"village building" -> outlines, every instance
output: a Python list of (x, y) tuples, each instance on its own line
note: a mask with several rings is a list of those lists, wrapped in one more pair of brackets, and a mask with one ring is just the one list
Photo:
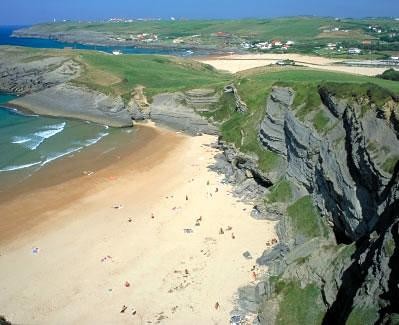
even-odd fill
[(348, 50), (348, 54), (359, 54), (363, 51), (361, 49), (357, 48), (349, 48)]

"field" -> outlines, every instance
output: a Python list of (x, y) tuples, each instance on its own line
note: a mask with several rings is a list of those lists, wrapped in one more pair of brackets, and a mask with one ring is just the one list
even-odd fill
[[(289, 51), (304, 52), (309, 53), (316, 50), (322, 55), (333, 55), (319, 50), (330, 42), (343, 43), (346, 48), (352, 46), (363, 46), (362, 41), (366, 40), (373, 43), (377, 49), (381, 40), (384, 45), (380, 50), (399, 50), (399, 42), (390, 36), (399, 32), (399, 23), (392, 19), (364, 19), (360, 20), (350, 19), (337, 20), (332, 18), (312, 17), (305, 16), (268, 19), (217, 20), (158, 20), (122, 22), (71, 22), (51, 23), (36, 25), (27, 30), (30, 32), (45, 36), (50, 34), (67, 33), (78, 38), (86, 32), (92, 32), (103, 35), (104, 40), (117, 39), (124, 41), (135, 40), (147, 45), (155, 44), (166, 46), (177, 45), (173, 40), (179, 39), (179, 45), (184, 46), (227, 48), (239, 48), (242, 42), (252, 43), (276, 40), (287, 41), (292, 41), (296, 43)], [(376, 26), (381, 29), (380, 33), (370, 30), (369, 26)], [(153, 38), (153, 34), (158, 36), (156, 40), (152, 39), (151, 44), (147, 42), (146, 38)], [(143, 39), (137, 39), (136, 35), (149, 34)]]
[(137, 55), (115, 56), (92, 52), (80, 52), (76, 59), (83, 64), (86, 70), (84, 74), (74, 82), (105, 92), (120, 95), (127, 95), (138, 85), (145, 87), (146, 95), (151, 96), (159, 93), (190, 89), (201, 87), (215, 87), (225, 83), (230, 79), (229, 75), (216, 72), (212, 67), (200, 64), (193, 61), (164, 56), (151, 56)]

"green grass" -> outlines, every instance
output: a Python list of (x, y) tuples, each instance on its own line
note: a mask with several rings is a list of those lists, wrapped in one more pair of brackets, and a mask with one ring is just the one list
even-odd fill
[(321, 236), (323, 237), (327, 236), (327, 230), (319, 213), (314, 206), (311, 196), (305, 196), (298, 200), (293, 204), (287, 208), (287, 213), (290, 221), (295, 232), (309, 239)]
[(292, 198), (292, 191), (290, 182), (286, 180), (282, 180), (274, 185), (271, 189), (271, 191), (268, 195), (266, 199), (268, 203), (283, 202), (289, 202)]
[(290, 18), (262, 19), (224, 20), (191, 20), (173, 21), (137, 21), (129, 23), (78, 23), (74, 22), (56, 23), (50, 23), (33, 26), (32, 31), (49, 32), (55, 32), (87, 30), (102, 32), (109, 32), (120, 34), (155, 33), (162, 37), (179, 37), (190, 36), (195, 34), (208, 35), (221, 31), (230, 33), (240, 37), (251, 39), (269, 39), (274, 38), (304, 40), (312, 38), (316, 36), (320, 33), (320, 27), (330, 23), (334, 24), (333, 20), (326, 18), (304, 17), (291, 17)]
[(355, 308), (351, 313), (346, 323), (348, 325), (370, 325), (375, 324), (379, 316), (378, 311), (376, 307), (370, 307), (366, 308)]
[[(258, 138), (259, 125), (264, 115), (264, 109), (269, 90), (268, 88), (262, 88), (256, 87), (256, 84), (250, 83), (247, 84), (245, 80), (236, 80), (240, 95), (248, 106), (248, 112), (244, 114), (235, 112), (234, 103), (230, 102), (226, 105), (218, 104), (216, 110), (208, 114), (216, 120), (222, 123), (220, 128), (223, 139), (233, 144), (242, 151), (248, 153), (256, 154), (259, 158), (258, 163), (260, 169), (266, 172), (273, 170), (278, 164), (280, 160), (277, 154), (264, 150), (259, 143)], [(231, 101), (232, 95), (226, 95), (222, 96), (222, 102)], [(229, 100), (224, 96), (231, 96)], [(267, 86), (271, 87), (272, 83)]]
[[(373, 82), (361, 83), (362, 84), (327, 82), (322, 84), (322, 86), (339, 98), (344, 98), (346, 99), (351, 98), (355, 100), (362, 98), (368, 98), (370, 102), (375, 104), (380, 107), (383, 107), (385, 103), (395, 97), (394, 93), (398, 93), (399, 89), (395, 85), (395, 81), (390, 81), (389, 87), (386, 86), (389, 84), (383, 84), (378, 81), (381, 79), (374, 78)], [(386, 81), (385, 79), (380, 81)]]
[(390, 315), (389, 314), (389, 319), (387, 323), (391, 325), (398, 325), (399, 323), (399, 315), (398, 313), (394, 313)]
[[(211, 117), (216, 121), (221, 123), (230, 119), (234, 115), (235, 111), (235, 102), (234, 97), (232, 94), (223, 92), (220, 99), (218, 103), (213, 104), (211, 108), (210, 107), (209, 112), (204, 112), (203, 115), (208, 118)], [(223, 90), (219, 89), (220, 93)]]
[(174, 57), (137, 55), (112, 56), (101, 53), (87, 51), (81, 53), (79, 60), (84, 63), (89, 71), (102, 72), (108, 75), (119, 79), (119, 82), (108, 85), (104, 85), (103, 74), (98, 78), (86, 78), (90, 74), (85, 74), (77, 82), (98, 90), (108, 93), (124, 94), (129, 93), (138, 85), (144, 86), (147, 95), (152, 96), (160, 93), (176, 91), (202, 87), (214, 87), (226, 83), (231, 77), (228, 75), (217, 72), (209, 66), (201, 64), (188, 60), (180, 60)]
[(311, 284), (302, 289), (297, 282), (286, 282), (282, 280), (276, 283), (276, 293), (278, 293), (281, 298), (279, 305), (279, 310), (276, 321), (276, 324), (280, 325), (290, 325), (305, 324), (310, 325), (317, 324), (321, 324), (325, 311), (322, 305), (320, 295), (320, 289), (315, 284)]
[(394, 253), (396, 247), (396, 243), (395, 243), (394, 239), (389, 239), (385, 241), (384, 248), (386, 252), (389, 256), (392, 256)]
[(319, 108), (321, 104), (320, 97), (317, 90), (317, 85), (314, 83), (306, 83), (300, 84), (296, 83), (293, 87), (296, 92), (295, 98), (293, 103), (295, 107), (299, 109), (296, 114), (299, 119), (303, 121), (307, 115), (309, 113), (315, 109)]
[[(398, 32), (396, 20), (388, 19), (343, 19), (337, 22), (334, 18), (318, 17), (286, 17), (270, 19), (213, 20), (184, 20), (172, 21), (168, 20), (154, 21), (137, 21), (124, 23), (118, 22), (62, 22), (41, 24), (30, 27), (28, 31), (46, 36), (53, 33), (70, 33), (77, 41), (81, 38), (79, 34), (86, 31), (104, 34), (104, 40), (120, 38), (125, 40), (129, 40), (141, 33), (155, 34), (159, 37), (155, 44), (163, 46), (176, 46), (172, 41), (176, 38), (184, 39), (185, 44), (177, 45), (181, 47), (226, 48), (240, 48), (240, 44), (244, 41), (254, 43), (261, 41), (270, 41), (276, 39), (284, 41), (290, 40), (295, 41), (295, 45), (290, 48), (287, 52), (308, 53), (331, 57), (331, 53), (325, 50), (326, 44), (330, 42), (338, 43), (346, 48), (353, 47), (363, 47), (362, 40), (375, 40), (373, 51), (378, 52), (375, 56), (383, 56), (386, 50), (396, 51), (399, 46), (398, 41), (392, 42), (384, 42), (389, 39), (390, 32)], [(370, 24), (378, 24), (386, 29), (384, 33), (377, 35), (367, 30)], [(345, 32), (322, 32), (327, 29), (331, 29), (336, 27), (349, 30)], [(346, 51), (343, 54), (335, 52), (335, 56), (343, 57), (347, 56)], [(227, 33), (222, 37), (218, 37), (217, 32)], [(269, 52), (280, 52), (281, 48), (276, 48)], [(198, 34), (200, 37), (191, 37)], [(370, 58), (369, 54), (366, 58)]]
[(399, 71), (397, 71), (391, 68), (383, 72), (384, 73), (380, 75), (377, 77), (388, 80), (399, 81)]
[[(304, 120), (307, 114), (316, 109), (320, 107), (321, 103), (320, 97), (318, 93), (318, 83), (311, 80), (305, 81), (280, 81), (276, 83), (277, 86), (288, 87), (292, 88), (295, 92), (295, 95), (293, 103), (294, 109), (297, 109), (296, 116), (302, 121)], [(292, 72), (294, 78), (296, 77), (293, 70)]]
[(394, 172), (394, 169), (396, 165), (399, 160), (399, 156), (392, 156), (388, 158), (387, 158), (383, 164), (382, 166), (383, 170), (391, 174)]
[(319, 132), (327, 131), (326, 128), (330, 120), (329, 119), (326, 115), (323, 110), (319, 110), (315, 115), (313, 119), (313, 124), (316, 130)]
[[(170, 21), (166, 20), (158, 21), (136, 21), (128, 23), (97, 22), (89, 23), (65, 22), (41, 24), (33, 26), (31, 30), (35, 32), (71, 32), (85, 30), (100, 32), (114, 33), (116, 35), (122, 36), (141, 33), (153, 33), (157, 34), (162, 38), (184, 37), (198, 34), (204, 37), (208, 37), (213, 34), (220, 31), (230, 33), (236, 38), (252, 40), (264, 40), (273, 39), (292, 40), (301, 42), (318, 39), (338, 40), (361, 40), (375, 37), (368, 33), (367, 28), (368, 24), (379, 24), (389, 28), (395, 25), (395, 21), (386, 19), (372, 20), (364, 20), (345, 19), (340, 21), (336, 21), (332, 18), (310, 17), (287, 17), (285, 18), (262, 19), (220, 20), (190, 20)], [(323, 29), (333, 28), (338, 26), (342, 29), (348, 29), (349, 33), (322, 33)]]

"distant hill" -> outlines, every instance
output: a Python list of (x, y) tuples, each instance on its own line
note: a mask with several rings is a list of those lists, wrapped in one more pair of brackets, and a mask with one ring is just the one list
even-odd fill
[(233, 49), (242, 48), (242, 43), (270, 42), (274, 40), (285, 42), (289, 41), (294, 42), (290, 47), (303, 51), (310, 48), (324, 46), (329, 43), (344, 42), (347, 47), (354, 46), (369, 46), (373, 44), (376, 48), (382, 41), (385, 45), (384, 50), (398, 48), (399, 23), (392, 19), (342, 19), (311, 17), (286, 17), (288, 18), (262, 19), (225, 20), (185, 20), (173, 21), (165, 20), (145, 21), (139, 20), (114, 22), (70, 22), (48, 23), (36, 25), (16, 31), (14, 36), (27, 37), (53, 38), (61, 41), (103, 45), (127, 46), (131, 45), (199, 48), (203, 47), (223, 49)]

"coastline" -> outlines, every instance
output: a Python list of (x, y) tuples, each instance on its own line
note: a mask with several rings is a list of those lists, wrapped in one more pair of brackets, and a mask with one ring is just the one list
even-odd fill
[[(217, 137), (208, 135), (192, 137), (158, 128), (142, 126), (149, 133), (140, 140), (140, 146), (90, 176), (84, 175), (16, 197), (9, 206), (14, 213), (3, 225), (14, 219), (15, 232), (10, 230), (8, 239), (1, 242), (0, 275), (4, 282), (0, 299), (2, 311), (9, 320), (16, 323), (49, 324), (59, 321), (87, 324), (95, 322), (118, 324), (156, 322), (160, 320), (167, 324), (202, 323), (228, 323), (237, 298), (237, 289), (250, 283), (254, 284), (266, 269), (262, 267), (253, 268), (255, 261), (263, 252), (266, 242), (275, 237), (274, 222), (250, 218), (251, 207), (233, 197), (231, 185), (224, 183), (222, 177), (208, 168), (214, 163), (218, 150), (212, 147)], [(242, 255), (247, 249), (254, 259), (247, 259)], [(128, 307), (125, 313), (120, 312), (124, 305)], [(5, 234), (6, 230), (3, 226), (0, 233)], [(29, 271), (22, 266), (30, 264)]]

